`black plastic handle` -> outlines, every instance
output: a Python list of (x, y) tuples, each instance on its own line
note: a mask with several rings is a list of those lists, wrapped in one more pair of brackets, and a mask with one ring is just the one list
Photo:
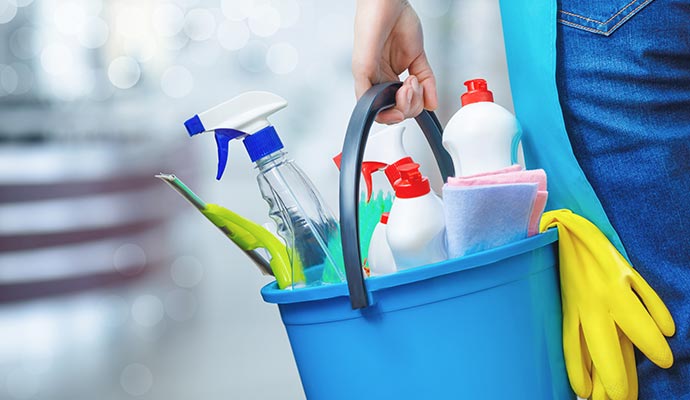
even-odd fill
[[(371, 126), (379, 112), (395, 105), (395, 94), (402, 84), (399, 82), (389, 82), (375, 85), (366, 92), (356, 104), (349, 122), (343, 146), (340, 176), (340, 223), (345, 267), (352, 309), (366, 308), (369, 304), (365, 283), (361, 265), (358, 218), (359, 191), (361, 167), (364, 151)], [(434, 113), (425, 110), (415, 119), (424, 133), (435, 157), (444, 182), (450, 176), (454, 175), (452, 160), (442, 145), (442, 127)]]

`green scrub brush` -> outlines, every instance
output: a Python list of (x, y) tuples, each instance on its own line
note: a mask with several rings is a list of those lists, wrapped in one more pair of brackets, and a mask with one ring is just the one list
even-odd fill
[[(382, 213), (390, 211), (394, 197), (389, 193), (385, 193), (381, 190), (368, 202), (364, 193), (362, 193), (359, 204), (359, 232), (361, 257), (365, 264), (368, 255), (369, 245), (373, 232), (381, 217)], [(341, 282), (340, 276), (345, 276), (345, 270), (343, 260), (342, 244), (340, 231), (336, 229), (336, 233), (328, 240), (328, 249), (332, 255), (334, 260), (339, 261), (336, 267), (341, 271), (339, 273), (331, 268), (325, 268), (322, 275), (322, 281), (326, 283), (337, 283)]]

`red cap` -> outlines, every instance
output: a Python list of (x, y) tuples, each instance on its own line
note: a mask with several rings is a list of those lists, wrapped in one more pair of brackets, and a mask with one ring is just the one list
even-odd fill
[(402, 165), (409, 164), (414, 162), (412, 158), (408, 156), (399, 160), (394, 163), (389, 165), (384, 171), (391, 185), (393, 187), (395, 183), (400, 177), (400, 173), (397, 168)]
[(387, 212), (381, 214), (380, 222), (383, 224), (387, 224), (388, 223), (389, 213)]
[(464, 83), (468, 91), (461, 96), (461, 100), (462, 106), (478, 102), (492, 102), (494, 101), (492, 92), (488, 90), (487, 82), (483, 79), (472, 79), (474, 80), (469, 80)]
[(401, 198), (414, 198), (422, 196), (430, 192), (431, 191), (430, 187), (429, 180), (420, 173), (419, 169), (420, 165), (415, 163), (410, 163), (397, 167), (401, 177), (395, 182), (394, 186), (396, 197)]

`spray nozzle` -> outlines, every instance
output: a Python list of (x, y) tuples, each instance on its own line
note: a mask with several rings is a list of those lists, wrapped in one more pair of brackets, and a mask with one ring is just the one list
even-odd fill
[[(364, 179), (367, 191), (367, 195), (366, 202), (369, 202), (371, 198), (373, 190), (373, 182), (372, 177), (375, 172), (385, 169), (389, 165), (381, 162), (373, 161), (363, 161), (361, 168), (361, 173)], [(342, 153), (341, 153), (332, 158), (339, 170), (341, 165)]]
[[(287, 106), (287, 101), (278, 95), (268, 92), (253, 91), (244, 93), (191, 118), (184, 123), (190, 136), (205, 132), (214, 132), (218, 153), (218, 167), (216, 179), (220, 180), (226, 167), (229, 149), (229, 142), (234, 139), (243, 139), (246, 148), (253, 162), (259, 158), (283, 148), (282, 144), (275, 130), (267, 120), (268, 116)], [(251, 136), (252, 140), (248, 140)]]

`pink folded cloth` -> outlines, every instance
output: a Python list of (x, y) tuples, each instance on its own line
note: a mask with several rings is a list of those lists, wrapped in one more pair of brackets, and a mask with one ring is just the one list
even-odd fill
[(546, 173), (543, 169), (531, 170), (522, 170), (522, 166), (514, 165), (513, 166), (491, 172), (476, 175), (461, 177), (448, 177), (448, 185), (453, 186), (477, 186), (503, 184), (526, 183), (537, 183), (537, 195), (534, 202), (530, 216), (528, 228), (528, 236), (533, 236), (539, 232), (539, 223), (548, 198)]

